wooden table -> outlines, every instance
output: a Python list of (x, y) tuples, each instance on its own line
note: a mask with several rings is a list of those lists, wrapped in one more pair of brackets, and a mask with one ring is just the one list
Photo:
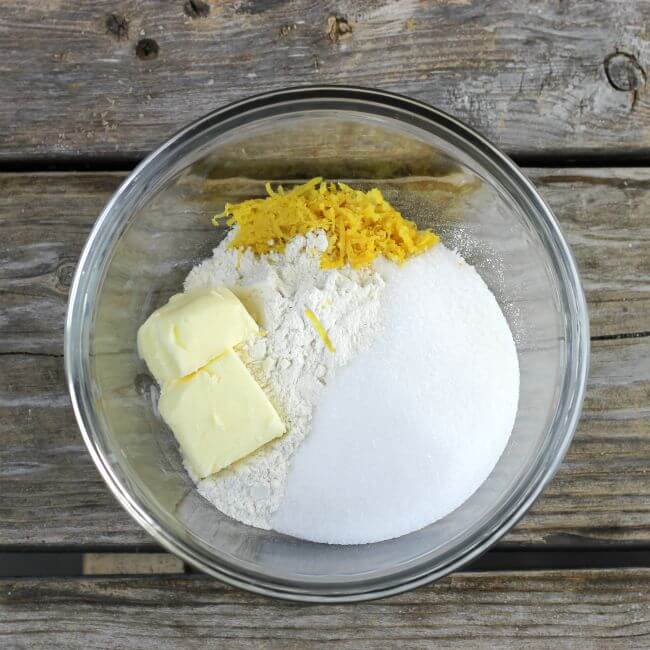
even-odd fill
[[(0, 547), (4, 577), (0, 579), (1, 647), (198, 647), (202, 646), (304, 648), (332, 641), (343, 647), (650, 648), (650, 101), (645, 70), (650, 61), (650, 3), (644, 0), (437, 0), (294, 1), (282, 0), (168, 0), (55, 2), (0, 0)], [(118, 506), (95, 469), (78, 432), (63, 379), (62, 334), (68, 288), (81, 247), (99, 211), (126, 173), (143, 155), (185, 123), (225, 103), (257, 92), (289, 85), (326, 82), (374, 86), (421, 98), (467, 121), (510, 153), (527, 170), (555, 211), (581, 268), (591, 314), (592, 362), (583, 417), (573, 445), (555, 479), (521, 523), (477, 564), (432, 586), (378, 602), (348, 606), (297, 606), (250, 595), (191, 572), (161, 550)]]

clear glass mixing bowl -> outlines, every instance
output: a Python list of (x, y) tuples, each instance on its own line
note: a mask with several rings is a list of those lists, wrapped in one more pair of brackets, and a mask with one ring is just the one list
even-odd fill
[[(309, 87), (264, 94), (218, 110), (186, 128), (149, 156), (121, 186), (98, 219), (79, 262), (70, 297), (65, 336), (66, 371), (76, 417), (89, 450), (104, 479), (123, 506), (160, 544), (200, 569), (224, 581), (260, 593), (304, 601), (354, 601), (397, 593), (444, 576), (482, 553), (518, 521), (557, 469), (575, 431), (585, 386), (589, 350), (588, 315), (576, 268), (552, 213), (519, 169), (483, 138), (450, 116), (413, 100), (378, 91), (339, 87)], [(182, 467), (175, 440), (154, 412), (155, 388), (136, 352), (136, 330), (150, 313), (181, 289), (184, 277), (194, 264), (209, 255), (225, 232), (211, 226), (210, 219), (228, 201), (263, 193), (263, 181), (304, 180), (316, 175), (375, 185), (420, 226), (432, 226), (449, 246), (456, 247), (475, 265), (498, 299), (515, 334), (521, 371), (521, 392), (517, 418), (510, 442), (490, 477), (466, 503), (445, 518), (411, 534), (384, 542), (357, 546), (332, 546), (307, 542), (240, 524), (221, 514), (199, 495)]]

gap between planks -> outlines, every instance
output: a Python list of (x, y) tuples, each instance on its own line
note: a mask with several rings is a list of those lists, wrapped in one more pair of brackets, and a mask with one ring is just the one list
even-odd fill
[[(69, 577), (119, 575), (124, 576), (147, 575), (170, 575), (201, 572), (186, 564), (173, 554), (164, 552), (130, 552), (126, 548), (117, 552), (33, 552), (17, 551), (0, 553), (0, 578), (37, 577)], [(574, 570), (597, 569), (650, 568), (650, 547), (638, 548), (617, 547), (603, 550), (552, 549), (548, 548), (537, 550), (530, 549), (506, 550), (497, 548), (489, 551), (480, 558), (461, 569), (462, 573), (493, 571), (509, 572), (516, 571)]]
[[(50, 156), (35, 158), (24, 157), (0, 159), (0, 174), (79, 173), (99, 174), (104, 173), (115, 173), (130, 174), (146, 157), (126, 154), (110, 157), (77, 156), (73, 159)], [(534, 151), (507, 154), (520, 168), (555, 169), (570, 169), (575, 168), (586, 169), (633, 168), (637, 169), (650, 168), (650, 156), (641, 156), (636, 154), (614, 153), (610, 155), (599, 154), (551, 155)]]

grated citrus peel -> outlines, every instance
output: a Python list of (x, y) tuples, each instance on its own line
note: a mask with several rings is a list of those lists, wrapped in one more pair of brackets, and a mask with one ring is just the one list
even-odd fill
[(327, 332), (327, 331), (318, 318), (314, 312), (310, 308), (305, 308), (305, 314), (318, 334), (322, 340), (325, 346), (330, 352), (334, 353), (335, 349)]
[(237, 225), (237, 231), (231, 243), (232, 248), (250, 249), (257, 254), (265, 254), (273, 251), (282, 252), (287, 242), (297, 235), (320, 229), (328, 235), (328, 247), (321, 257), (321, 268), (339, 268), (347, 264), (355, 268), (369, 266), (380, 254), (395, 263), (402, 263), (409, 257), (422, 252), (439, 242), (439, 237), (429, 230), (419, 230), (414, 223), (404, 218), (383, 196), (379, 189), (374, 188), (366, 192), (354, 189), (344, 183), (327, 183), (319, 176), (286, 192), (280, 184), (275, 191), (270, 183), (266, 184), (267, 198), (247, 200), (236, 204), (227, 203), (223, 212), (212, 219), (216, 226), (221, 218), (227, 218), (228, 225)]

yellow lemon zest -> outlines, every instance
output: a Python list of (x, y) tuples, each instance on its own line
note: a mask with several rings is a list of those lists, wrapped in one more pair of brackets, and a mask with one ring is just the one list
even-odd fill
[(319, 229), (325, 231), (328, 239), (328, 249), (322, 254), (320, 262), (323, 269), (339, 268), (347, 264), (354, 268), (369, 266), (380, 254), (395, 263), (402, 263), (409, 257), (422, 252), (439, 242), (439, 237), (430, 230), (418, 230), (416, 224), (404, 218), (383, 196), (379, 189), (374, 188), (366, 192), (355, 189), (344, 183), (327, 183), (318, 177), (287, 191), (281, 185), (275, 190), (266, 182), (267, 197), (247, 200), (236, 204), (227, 203), (223, 212), (212, 219), (217, 226), (221, 218), (227, 218), (227, 224), (238, 228), (230, 247), (242, 250), (247, 248), (260, 255), (273, 251), (282, 252), (291, 238)]
[(310, 308), (305, 308), (305, 313), (307, 317), (310, 321), (326, 347), (330, 352), (334, 353), (335, 349), (328, 334), (326, 330), (314, 312)]

